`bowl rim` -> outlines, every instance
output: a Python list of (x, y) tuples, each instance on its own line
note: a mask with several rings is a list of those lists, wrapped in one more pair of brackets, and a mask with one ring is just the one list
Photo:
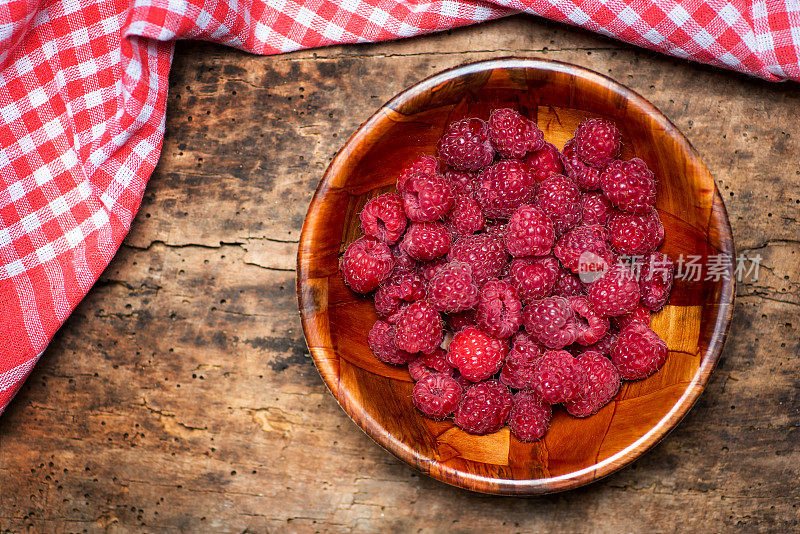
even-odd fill
[(578, 77), (596, 86), (600, 85), (624, 99), (641, 113), (648, 115), (676, 141), (682, 151), (692, 156), (715, 185), (711, 217), (720, 231), (721, 252), (729, 254), (735, 266), (736, 261), (732, 230), (725, 205), (716, 182), (697, 152), (680, 130), (655, 106), (635, 91), (609, 77), (582, 66), (549, 59), (509, 56), (464, 63), (436, 73), (403, 90), (381, 107), (355, 131), (335, 154), (318, 185), (310, 203), (302, 229), (298, 245), (296, 290), (304, 335), (315, 365), (327, 387), (349, 418), (375, 442), (401, 460), (423, 473), (448, 484), (477, 492), (504, 495), (541, 495), (573, 489), (594, 482), (614, 473), (641, 457), (676, 427), (701, 395), (719, 359), (730, 326), (735, 294), (736, 279), (732, 276), (723, 277), (714, 327), (707, 349), (702, 355), (699, 367), (679, 398), (667, 413), (649, 430), (628, 446), (609, 457), (588, 467), (558, 476), (534, 479), (508, 479), (488, 477), (459, 470), (421, 455), (414, 449), (382, 428), (365, 409), (360, 412), (357, 420), (348, 408), (356, 405), (347, 390), (338, 390), (338, 377), (331, 365), (331, 353), (336, 354), (332, 347), (321, 347), (309, 342), (309, 310), (314, 300), (304, 298), (310, 268), (302, 257), (305, 246), (313, 242), (314, 229), (310, 215), (318, 206), (317, 201), (331, 189), (330, 181), (350, 155), (347, 148), (364, 137), (373, 126), (384, 119), (384, 108), (396, 110), (430, 88), (466, 75), (498, 69), (530, 69), (552, 71)]

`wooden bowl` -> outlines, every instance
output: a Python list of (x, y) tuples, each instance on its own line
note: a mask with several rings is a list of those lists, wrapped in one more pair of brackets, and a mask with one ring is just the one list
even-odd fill
[(468, 435), (448, 421), (437, 422), (422, 417), (411, 404), (412, 381), (406, 369), (379, 363), (367, 346), (367, 334), (377, 317), (370, 297), (352, 293), (343, 283), (338, 268), (340, 257), (347, 245), (361, 235), (357, 214), (370, 197), (393, 189), (398, 170), (420, 154), (432, 154), (446, 124), (471, 115), (487, 119), (491, 109), (510, 106), (537, 121), (549, 141), (561, 148), (584, 117), (611, 117), (621, 129), (623, 144), (621, 158), (642, 157), (658, 178), (658, 210), (667, 234), (661, 250), (672, 257), (695, 255), (705, 258), (726, 253), (735, 266), (731, 230), (724, 205), (713, 179), (690, 144), (669, 120), (641, 96), (607, 77), (573, 65), (543, 60), (508, 58), (469, 64), (442, 72), (410, 88), (381, 108), (350, 137), (328, 168), (311, 203), (301, 235), (298, 255), (297, 292), (307, 344), (321, 376), (344, 410), (372, 439), (401, 459), (438, 480), (475, 491), (503, 494), (539, 494), (574, 488), (593, 481), (627, 465), (660, 440), (686, 414), (701, 393), (720, 354), (729, 325), (734, 293), (733, 268), (728, 266), (717, 280), (676, 280), (669, 304), (653, 318), (652, 327), (669, 344), (669, 357), (663, 368), (646, 380), (624, 383), (617, 397), (595, 415), (585, 419), (572, 418), (560, 406), (544, 439), (536, 443), (520, 443), (506, 428), (487, 436)]

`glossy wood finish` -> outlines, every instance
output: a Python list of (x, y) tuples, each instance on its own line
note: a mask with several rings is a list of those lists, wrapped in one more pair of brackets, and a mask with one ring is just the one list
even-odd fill
[(338, 272), (338, 260), (345, 247), (360, 234), (357, 214), (368, 198), (391, 189), (399, 169), (418, 155), (432, 153), (446, 123), (468, 116), (487, 117), (490, 109), (510, 106), (537, 120), (547, 139), (561, 148), (584, 117), (613, 117), (623, 133), (622, 158), (637, 156), (645, 160), (658, 178), (658, 209), (667, 231), (662, 251), (670, 256), (735, 254), (725, 208), (712, 178), (687, 140), (661, 113), (640, 96), (608, 78), (566, 63), (509, 58), (459, 66), (421, 82), (386, 104), (353, 135), (331, 163), (316, 192), (303, 227), (298, 254), (298, 296), (307, 343), (321, 376), (346, 412), (374, 440), (400, 458), (439, 480), (476, 491), (506, 494), (536, 494), (570, 489), (598, 479), (633, 461), (673, 428), (698, 398), (718, 358), (729, 325), (734, 288), (732, 275), (713, 281), (677, 281), (669, 305), (653, 318), (653, 327), (667, 342), (671, 352), (665, 367), (647, 380), (625, 383), (616, 398), (593, 417), (578, 421), (557, 408), (550, 431), (540, 443), (522, 444), (505, 429), (488, 436), (470, 436), (448, 421), (436, 422), (423, 418), (412, 407), (410, 397), (412, 383), (406, 370), (379, 363), (368, 349), (366, 335), (376, 318), (371, 298), (357, 295), (345, 287)]

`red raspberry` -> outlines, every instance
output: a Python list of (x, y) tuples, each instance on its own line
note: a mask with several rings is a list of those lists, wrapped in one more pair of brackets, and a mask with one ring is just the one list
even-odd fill
[(499, 277), (506, 265), (508, 258), (506, 250), (502, 242), (497, 238), (487, 234), (477, 234), (462, 238), (453, 245), (448, 255), (449, 261), (463, 261), (471, 266), (473, 279), (478, 286), (482, 285), (487, 279)]
[(667, 345), (655, 332), (648, 327), (640, 323), (633, 323), (620, 333), (616, 343), (612, 349), (611, 354), (612, 361), (617, 368), (621, 377), (627, 380), (636, 380), (646, 378), (655, 372), (665, 363), (668, 353)]
[(603, 316), (616, 317), (633, 311), (638, 303), (640, 297), (638, 284), (632, 272), (626, 267), (618, 263), (614, 265), (600, 278), (590, 285), (587, 294), (596, 312)]
[(394, 274), (389, 278), (387, 282), (379, 286), (374, 296), (375, 307), (379, 316), (384, 317), (390, 317), (399, 311), (402, 304), (424, 299), (426, 290), (425, 285), (425, 281), (419, 273), (412, 271), (399, 271), (395, 270)]
[(439, 268), (431, 279), (427, 291), (428, 302), (437, 310), (449, 313), (454, 313), (472, 308), (479, 302), (479, 292), (478, 287), (472, 279), (471, 268), (467, 263), (453, 261)]
[(610, 217), (609, 227), (610, 240), (615, 249), (623, 254), (638, 255), (649, 254), (664, 240), (664, 229), (656, 210), (651, 208), (644, 214), (630, 214), (622, 212), (616, 212)]
[(577, 320), (567, 299), (560, 297), (549, 297), (541, 300), (532, 302), (523, 309), (523, 320), (526, 331), (530, 334), (540, 343), (551, 349), (560, 349), (575, 342), (579, 332)]
[(542, 210), (536, 206), (522, 205), (514, 212), (505, 228), (504, 242), (510, 254), (515, 257), (536, 256), (546, 255), (551, 252), (555, 238), (555, 234), (552, 223)]
[(460, 195), (473, 196), (476, 188), (478, 184), (477, 179), (478, 174), (469, 172), (451, 170), (446, 172), (444, 176), (450, 182), (451, 187), (455, 194)]
[(449, 363), (457, 368), (462, 376), (473, 382), (484, 380), (495, 374), (500, 369), (508, 351), (508, 342), (503, 340), (492, 337), (475, 327), (468, 326), (455, 334), (449, 346), (448, 359)]
[(639, 280), (639, 285), (641, 298), (641, 302), (650, 309), (655, 312), (661, 309), (667, 303), (672, 288), (674, 275), (674, 265), (671, 259), (661, 252), (654, 252), (642, 259)]
[(486, 220), (485, 229), (486, 234), (490, 235), (498, 239), (502, 240), (505, 234), (505, 230), (507, 226), (507, 221), (496, 219), (490, 219)]
[(553, 285), (552, 295), (557, 296), (566, 297), (580, 295), (583, 291), (583, 287), (579, 278), (571, 272), (563, 267), (559, 267), (554, 286)]
[(449, 263), (446, 257), (440, 257), (429, 261), (423, 262), (419, 264), (419, 269), (422, 276), (427, 282), (430, 282), (436, 274), (440, 268)]
[(456, 380), (449, 376), (439, 373), (432, 373), (418, 381), (414, 386), (412, 393), (412, 401), (415, 407), (431, 419), (440, 420), (445, 418), (457, 408), (461, 397), (461, 387)]
[(524, 163), (528, 166), (535, 181), (541, 183), (552, 174), (560, 174), (564, 171), (558, 150), (555, 146), (550, 143), (545, 143), (544, 147), (540, 150), (528, 154), (524, 159)]
[(452, 332), (456, 333), (468, 326), (476, 326), (475, 311), (473, 310), (467, 310), (465, 311), (447, 315), (446, 320), (447, 324)]
[(373, 290), (390, 275), (394, 266), (394, 260), (392, 254), (387, 245), (372, 237), (364, 236), (350, 244), (343, 255), (340, 266), (342, 276), (345, 283), (354, 291), (361, 293), (367, 293)]
[(580, 222), (582, 213), (580, 202), (580, 191), (575, 183), (565, 176), (556, 174), (551, 176), (540, 184), (536, 199), (538, 205), (546, 215), (550, 217), (557, 235), (561, 235)]
[(554, 253), (564, 266), (574, 272), (579, 273), (590, 263), (605, 263), (606, 268), (615, 263), (615, 256), (608, 243), (608, 231), (600, 225), (587, 226), (583, 225), (574, 228), (565, 233), (557, 242), (554, 248)]
[(577, 343), (585, 346), (595, 344), (605, 335), (609, 328), (609, 320), (599, 315), (592, 307), (590, 302), (586, 296), (576, 296), (569, 298), (570, 306), (578, 319), (578, 324), (579, 332), (576, 339)]
[(502, 339), (508, 338), (520, 329), (522, 322), (522, 306), (517, 297), (516, 291), (512, 285), (503, 280), (491, 279), (484, 283), (480, 290), (479, 298), (476, 308), (476, 319), (477, 325), (481, 330), (494, 337)]
[(604, 195), (617, 207), (621, 210), (630, 213), (646, 213), (650, 207), (655, 206), (656, 190), (655, 177), (642, 159), (634, 158), (628, 161), (614, 160), (603, 172), (601, 176), (601, 185)]
[(447, 352), (440, 348), (429, 354), (421, 354), (408, 363), (409, 374), (413, 380), (418, 381), (432, 373), (442, 373), (448, 376), (453, 376), (456, 370), (447, 362)]
[(522, 158), (529, 152), (537, 151), (544, 146), (544, 135), (536, 123), (528, 119), (513, 109), (503, 108), (493, 110), (490, 115), (488, 123), (489, 135), (492, 144), (499, 155), (504, 158)]
[(418, 173), (408, 178), (402, 193), (402, 199), (405, 212), (410, 220), (418, 222), (431, 222), (442, 218), (453, 209), (455, 198), (448, 181), (441, 176)]
[(537, 441), (543, 437), (548, 430), (552, 413), (551, 406), (542, 402), (532, 391), (519, 391), (514, 396), (514, 402), (508, 418), (508, 424), (512, 433), (521, 441), (526, 442)]
[(426, 301), (417, 301), (407, 306), (401, 313), (395, 325), (395, 342), (398, 348), (410, 353), (430, 353), (436, 350), (442, 341), (443, 331), (441, 317)]
[(400, 244), (401, 249), (414, 259), (421, 261), (428, 261), (443, 256), (449, 252), (451, 244), (451, 237), (445, 226), (439, 222), (420, 222), (416, 223), (412, 222)]
[(398, 244), (391, 247), (391, 252), (395, 262), (394, 272), (403, 271), (410, 271), (415, 272), (419, 270), (419, 265), (417, 261), (412, 258), (404, 251), (400, 247)]
[(526, 165), (518, 160), (502, 160), (484, 170), (479, 176), (475, 194), (476, 199), (487, 218), (497, 218), (508, 219), (520, 205), (532, 203), (535, 192), (535, 183)]
[(575, 154), (585, 163), (590, 166), (601, 169), (608, 165), (618, 155), (620, 147), (620, 134), (613, 122), (602, 119), (587, 119), (582, 122), (575, 131), (574, 140), (574, 146)]
[(548, 404), (557, 404), (570, 401), (583, 392), (587, 379), (585, 372), (569, 352), (562, 350), (546, 351), (541, 359), (537, 362), (532, 381), (534, 391), (542, 401)]
[(528, 389), (532, 387), (532, 380), (536, 364), (543, 354), (542, 348), (537, 344), (533, 340), (529, 335), (524, 332), (520, 331), (512, 338), (512, 347), (505, 359), (504, 363), (499, 376), (501, 382), (512, 388), (519, 389)]
[(509, 273), (506, 279), (516, 288), (518, 297), (524, 305), (536, 300), (542, 299), (550, 295), (555, 285), (560, 267), (557, 261), (552, 255), (538, 258), (517, 258), (512, 261), (509, 269)]
[(471, 196), (462, 195), (457, 198), (454, 208), (447, 219), (446, 224), (449, 230), (456, 235), (462, 236), (471, 235), (483, 229), (485, 224), (485, 219), (483, 213), (478, 204)]
[(402, 201), (398, 195), (393, 193), (387, 193), (373, 198), (368, 201), (359, 215), (362, 229), (365, 235), (372, 236), (389, 245), (394, 244), (402, 235), (406, 228), (407, 220), (403, 207)]
[(573, 146), (574, 140), (570, 140), (565, 146), (561, 156), (565, 174), (570, 178), (584, 191), (588, 191), (600, 189), (600, 170), (590, 166), (585, 163), (574, 153)]
[(397, 189), (401, 194), (405, 189), (406, 182), (410, 177), (419, 173), (430, 175), (437, 175), (440, 173), (438, 160), (434, 156), (424, 155), (419, 157), (402, 169), (397, 179)]
[(640, 323), (649, 327), (651, 320), (651, 310), (642, 304), (638, 304), (632, 312), (618, 317), (613, 317), (613, 322), (619, 330), (623, 330), (633, 323)]
[(577, 358), (577, 362), (587, 376), (587, 381), (583, 391), (572, 400), (565, 403), (565, 407), (570, 414), (576, 417), (586, 417), (594, 414), (609, 402), (618, 393), (620, 386), (620, 376), (613, 363), (598, 352), (587, 351)]
[(501, 429), (505, 424), (513, 404), (513, 397), (508, 388), (496, 380), (489, 380), (469, 386), (463, 394), (460, 402), (455, 412), (454, 421), (458, 427), (471, 434), (483, 435), (495, 432)]
[(485, 122), (477, 118), (468, 118), (449, 124), (438, 143), (437, 152), (442, 161), (454, 169), (464, 171), (476, 171), (490, 164), (494, 156), (494, 150), (489, 139), (488, 127)]
[(598, 352), (605, 356), (609, 356), (612, 348), (616, 341), (619, 332), (615, 330), (610, 330), (598, 341), (592, 345), (579, 347), (579, 352), (587, 352), (589, 351)]
[(588, 225), (592, 225), (596, 224), (606, 226), (613, 211), (612, 203), (600, 192), (588, 192), (583, 194), (581, 198), (582, 216), (582, 224)]
[(374, 355), (382, 362), (394, 365), (400, 365), (408, 363), (414, 356), (398, 348), (394, 339), (395, 331), (393, 326), (383, 321), (376, 321), (368, 334), (368, 343)]

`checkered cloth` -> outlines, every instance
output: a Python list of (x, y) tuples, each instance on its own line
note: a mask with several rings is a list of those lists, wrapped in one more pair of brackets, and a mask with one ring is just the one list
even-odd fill
[(339, 43), (359, 43), (407, 37), (524, 12), (579, 26), (647, 48), (773, 80), (800, 79), (800, 0), (713, 1), (637, 0), (499, 0), (494, 3), (476, 0), (183, 0), (0, 0), (0, 293), (0, 414), (23, 382), (52, 337), (106, 267), (128, 231), (140, 203), (144, 187), (157, 162), (163, 141), (168, 76), (176, 38), (193, 38), (217, 42), (259, 54), (274, 54)]

